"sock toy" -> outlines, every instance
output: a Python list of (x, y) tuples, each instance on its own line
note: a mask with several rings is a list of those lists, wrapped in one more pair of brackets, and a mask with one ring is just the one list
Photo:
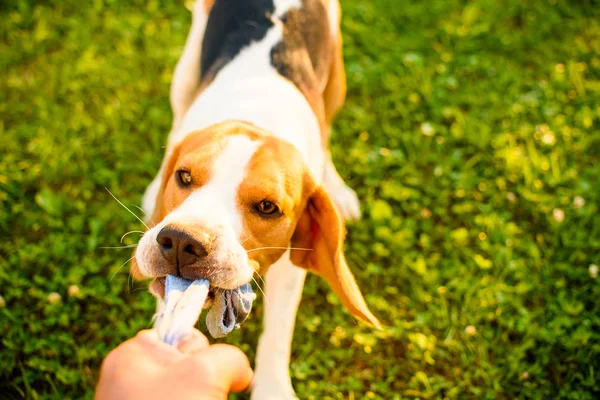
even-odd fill
[(189, 333), (197, 321), (203, 308), (211, 307), (206, 316), (206, 323), (209, 333), (215, 338), (223, 337), (230, 333), (234, 328), (239, 328), (251, 311), (252, 304), (256, 296), (253, 292), (250, 284), (245, 284), (233, 290), (216, 289), (214, 300), (206, 302), (210, 287), (209, 280), (203, 279), (190, 281), (169, 274), (166, 278), (165, 295), (165, 306), (162, 313), (156, 316), (157, 320), (155, 326), (162, 341), (172, 345), (177, 346), (185, 335)]

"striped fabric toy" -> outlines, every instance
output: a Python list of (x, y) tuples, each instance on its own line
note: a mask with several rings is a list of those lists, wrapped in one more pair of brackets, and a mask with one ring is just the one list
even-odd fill
[(190, 281), (169, 274), (166, 279), (165, 298), (165, 306), (162, 312), (157, 315), (155, 326), (162, 341), (175, 346), (192, 330), (198, 319), (203, 308), (211, 307), (206, 316), (206, 323), (209, 333), (215, 338), (223, 337), (230, 333), (234, 328), (239, 328), (241, 323), (246, 319), (250, 312), (256, 296), (249, 283), (232, 290), (216, 289), (214, 300), (206, 302), (210, 289), (210, 284), (208, 280), (202, 279)]

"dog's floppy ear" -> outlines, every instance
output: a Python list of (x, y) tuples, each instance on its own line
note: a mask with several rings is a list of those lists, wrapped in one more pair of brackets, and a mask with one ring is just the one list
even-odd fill
[(324, 278), (350, 312), (359, 319), (381, 330), (381, 325), (377, 318), (371, 313), (347, 264), (343, 252), (344, 237), (345, 231), (343, 221), (328, 195), (321, 186), (313, 185), (304, 210), (300, 218), (292, 239), (292, 248), (313, 249), (309, 251), (297, 249), (291, 249), (291, 260), (296, 265), (316, 273)]

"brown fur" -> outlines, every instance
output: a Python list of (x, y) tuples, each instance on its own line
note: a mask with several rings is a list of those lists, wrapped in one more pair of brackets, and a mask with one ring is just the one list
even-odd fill
[[(301, 156), (293, 146), (281, 140), (268, 136), (263, 139), (263, 143), (250, 161), (247, 176), (238, 189), (238, 205), (243, 214), (244, 228), (244, 233), (242, 237), (243, 246), (247, 250), (269, 247), (281, 247), (277, 249), (266, 249), (249, 252), (249, 258), (258, 262), (261, 274), (266, 272), (269, 266), (279, 259), (290, 242), (294, 227), (299, 219), (305, 201), (302, 194), (303, 182), (302, 177), (306, 168)], [(253, 205), (265, 199), (278, 204), (284, 216), (277, 218), (264, 218), (253, 210)]]
[[(323, 93), (323, 101), (325, 109), (325, 115), (326, 123), (330, 126), (335, 116), (344, 103), (346, 95), (346, 76), (344, 66), (342, 39), (342, 35), (339, 26), (341, 21), (338, 21), (337, 35), (333, 40), (333, 54), (327, 84)], [(335, 6), (339, 9), (339, 3), (335, 2)], [(342, 14), (338, 12), (339, 16)]]

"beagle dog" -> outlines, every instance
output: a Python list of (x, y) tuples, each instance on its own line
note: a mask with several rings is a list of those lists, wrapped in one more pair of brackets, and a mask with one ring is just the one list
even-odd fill
[(296, 313), (307, 269), (324, 278), (352, 314), (372, 326), (379, 327), (379, 322), (369, 310), (344, 258), (344, 227), (342, 217), (359, 218), (359, 208), (356, 194), (346, 186), (334, 167), (327, 147), (332, 119), (344, 102), (346, 89), (340, 29), (340, 6), (337, 0), (196, 0), (191, 29), (182, 55), (175, 69), (171, 90), (171, 102), (174, 118), (162, 167), (144, 195), (143, 204), (150, 226), (139, 242), (132, 265), (132, 274), (139, 279), (152, 279), (149, 290), (160, 299), (164, 296), (166, 274), (176, 274), (188, 279), (206, 278), (217, 288), (232, 289), (250, 281), (255, 273), (266, 274), (266, 297), (264, 327), (258, 346), (252, 399), (295, 399), (289, 374), (290, 349)]

